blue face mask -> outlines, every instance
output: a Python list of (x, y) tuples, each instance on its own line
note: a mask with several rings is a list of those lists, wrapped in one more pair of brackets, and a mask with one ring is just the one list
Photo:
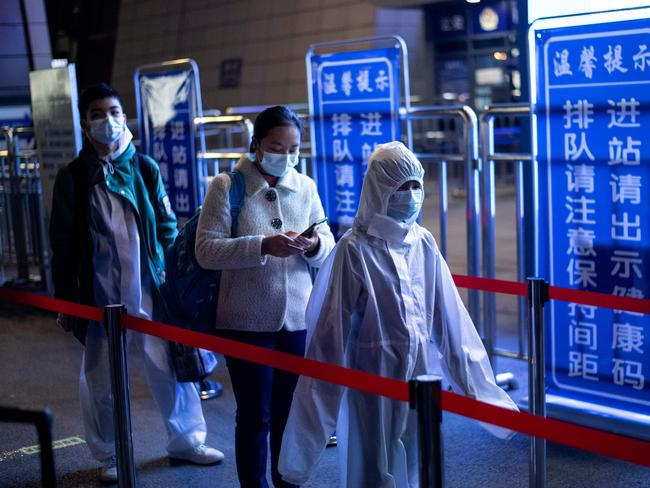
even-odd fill
[(397, 191), (391, 196), (388, 203), (387, 214), (390, 217), (398, 221), (413, 222), (419, 213), (423, 202), (423, 192), (421, 188), (408, 190)]

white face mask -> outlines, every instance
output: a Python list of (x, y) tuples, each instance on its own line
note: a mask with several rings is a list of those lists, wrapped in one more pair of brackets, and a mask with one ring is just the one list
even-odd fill
[(96, 141), (108, 145), (112, 144), (118, 140), (124, 133), (125, 127), (124, 116), (114, 117), (109, 114), (106, 118), (98, 119), (90, 121), (90, 136)]
[(387, 215), (398, 221), (401, 221), (411, 223), (417, 218), (421, 208), (423, 200), (423, 193), (421, 188), (407, 190), (397, 191), (390, 197), (387, 210)]
[(289, 169), (295, 167), (298, 162), (298, 154), (281, 154), (266, 152), (264, 152), (262, 160), (260, 162), (263, 171), (270, 175), (280, 177), (284, 175)]

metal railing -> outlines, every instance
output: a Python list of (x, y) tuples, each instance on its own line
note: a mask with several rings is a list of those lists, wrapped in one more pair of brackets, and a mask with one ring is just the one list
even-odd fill
[[(201, 183), (204, 193), (211, 179), (220, 172), (226, 170), (232, 171), (237, 161), (243, 156), (248, 154), (253, 135), (253, 123), (249, 117), (254, 118), (257, 109), (264, 110), (266, 106), (259, 107), (229, 107), (226, 111), (226, 115), (207, 115), (195, 118), (194, 122), (198, 132), (204, 132), (207, 150), (197, 153)], [(301, 173), (313, 176), (313, 169), (311, 163), (311, 153), (308, 139), (301, 142), (301, 152), (297, 169)], [(309, 119), (308, 114), (296, 112), (302, 120), (306, 128), (304, 133), (308, 133)]]
[[(444, 153), (432, 153), (416, 151), (412, 143), (413, 134), (411, 130), (411, 148), (419, 159), (427, 161), (437, 161), (439, 166), (439, 209), (440, 247), (443, 257), (447, 258), (448, 170), (448, 162), (463, 164), (465, 169), (464, 183), (466, 196), (467, 234), (466, 250), (467, 254), (467, 274), (471, 276), (479, 276), (481, 267), (480, 236), (479, 156), (478, 149), (478, 120), (476, 114), (468, 105), (454, 105), (452, 106), (427, 106), (413, 107), (401, 110), (401, 118), (411, 125), (414, 121), (447, 118), (452, 118), (460, 121), (462, 125), (462, 132), (461, 139), (456, 152)], [(480, 323), (480, 293), (475, 290), (468, 290), (468, 305), (470, 316), (478, 327)]]
[[(526, 277), (524, 235), (526, 218), (524, 208), (524, 164), (534, 162), (530, 153), (495, 153), (494, 119), (499, 116), (530, 117), (531, 110), (528, 104), (502, 104), (486, 107), (480, 117), (480, 145), (483, 168), (482, 175), (482, 229), (483, 239), (482, 244), (483, 278), (496, 278), (495, 241), (495, 195), (496, 191), (495, 172), (495, 162), (515, 162), (516, 234), (517, 249), (516, 270), (516, 281), (524, 281)], [(483, 293), (483, 321), (485, 329), (484, 343), (490, 359), (497, 355), (519, 359), (527, 359), (524, 349), (526, 330), (526, 301), (524, 297), (518, 298), (518, 332), (516, 353), (497, 349), (496, 344), (496, 300), (494, 293)], [(536, 216), (531, 216), (532, 222), (536, 221)]]
[[(0, 151), (0, 284), (10, 280), (18, 286), (32, 285), (37, 281), (40, 288), (52, 292), (51, 266), (45, 219), (39, 161), (35, 149), (21, 149), (20, 138), (33, 135), (33, 128), (29, 127), (16, 128), (2, 127), (0, 132), (5, 142), (6, 150)], [(34, 279), (33, 268), (37, 268), (40, 281)], [(15, 273), (8, 273), (8, 268), (15, 269)], [(9, 279), (9, 274), (16, 274), (13, 278)]]
[(38, 444), (40, 458), (41, 470), (41, 486), (45, 488), (56, 488), (57, 484), (52, 437), (52, 414), (49, 408), (41, 411), (27, 410), (17, 408), (5, 407), (0, 406), (0, 423), (10, 423), (33, 424), (37, 431), (39, 446)]
[(253, 124), (247, 117), (240, 115), (205, 115), (194, 119), (197, 134), (203, 134), (206, 142), (206, 149), (198, 152), (197, 157), (199, 168), (198, 172), (201, 191), (201, 202), (205, 194), (210, 180), (222, 171), (224, 162), (228, 164), (230, 171), (240, 157), (248, 152), (253, 133)]

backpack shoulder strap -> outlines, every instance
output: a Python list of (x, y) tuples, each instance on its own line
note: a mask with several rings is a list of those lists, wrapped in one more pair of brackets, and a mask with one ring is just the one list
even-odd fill
[(238, 170), (229, 173), (231, 180), (231, 185), (229, 193), (231, 220), (231, 237), (235, 236), (237, 228), (237, 223), (240, 212), (243, 205), (245, 194), (245, 179), (243, 174)]

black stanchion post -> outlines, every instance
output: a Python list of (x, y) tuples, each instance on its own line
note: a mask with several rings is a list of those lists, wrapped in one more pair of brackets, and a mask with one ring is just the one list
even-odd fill
[(126, 334), (120, 323), (120, 319), (125, 310), (124, 305), (110, 305), (105, 307), (104, 320), (108, 336), (111, 381), (115, 435), (116, 441), (116, 453), (118, 480), (119, 488), (135, 488), (135, 471), (132, 442), (132, 435), (130, 409), (130, 398), (126, 352)]
[[(529, 324), (530, 328), (529, 333), (529, 409), (530, 413), (541, 416), (546, 416), (545, 393), (545, 368), (544, 345), (544, 305), (549, 299), (549, 287), (547, 282), (538, 278), (528, 278)], [(531, 437), (529, 483), (530, 488), (544, 488), (546, 484), (546, 441), (542, 438)]]
[(419, 483), (421, 488), (443, 488), (443, 463), (441, 429), (442, 416), (441, 397), (441, 377), (433, 375), (420, 375), (413, 380), (409, 381), (409, 398), (410, 408), (417, 410), (418, 424), (419, 466)]
[(52, 413), (47, 407), (39, 416), (36, 421), (36, 426), (39, 440), (42, 477), (43, 487), (56, 487), (56, 477), (52, 441), (51, 427), (52, 425)]

